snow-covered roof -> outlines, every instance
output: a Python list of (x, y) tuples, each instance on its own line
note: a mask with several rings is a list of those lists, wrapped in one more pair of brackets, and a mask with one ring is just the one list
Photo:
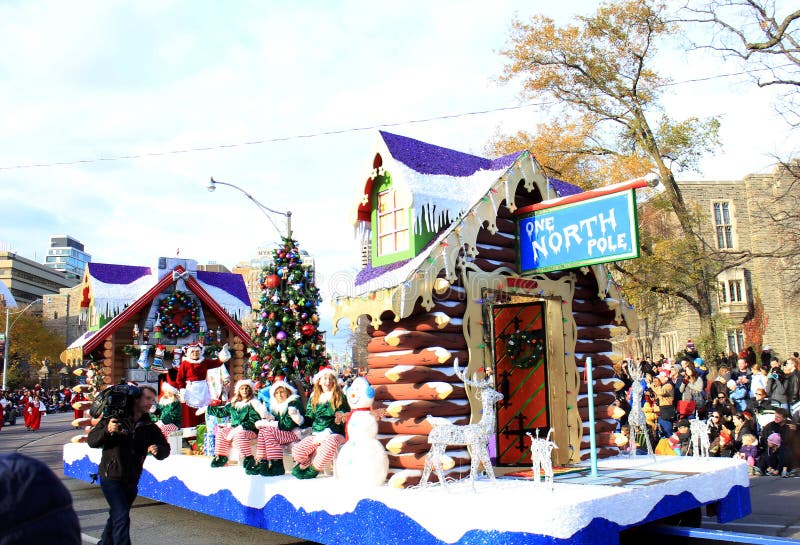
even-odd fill
[[(159, 281), (158, 272), (154, 273), (150, 267), (98, 263), (88, 263), (87, 272), (94, 306), (99, 315), (112, 316), (117, 314), (148, 291)], [(242, 276), (234, 273), (195, 271), (196, 278), (199, 283), (229, 315), (240, 317), (250, 312), (250, 299)], [(162, 273), (173, 274), (171, 269)]]

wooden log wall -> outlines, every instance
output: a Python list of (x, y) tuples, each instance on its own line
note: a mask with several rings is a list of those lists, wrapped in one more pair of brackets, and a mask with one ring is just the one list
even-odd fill
[[(418, 303), (410, 316), (397, 322), (387, 318), (378, 329), (369, 328), (368, 332), (371, 338), (367, 345), (368, 381), (376, 388), (375, 407), (384, 407), (388, 413), (379, 423), (379, 439), (387, 449), (390, 462), (391, 485), (400, 487), (416, 484), (425, 462), (425, 456), (430, 448), (428, 437), (431, 427), (426, 419), (428, 415), (443, 417), (457, 424), (468, 424), (470, 408), (463, 385), (453, 372), (453, 359), (458, 358), (461, 366), (465, 366), (468, 360), (467, 344), (462, 332), (461, 317), (464, 311), (465, 290), (458, 285), (448, 286), (446, 282), (439, 282), (440, 290), (434, 297), (435, 306), (428, 312)], [(451, 473), (466, 474), (469, 470), (469, 454), (462, 448), (454, 447), (447, 452), (452, 460)]]
[[(616, 301), (610, 298), (602, 298), (598, 293), (598, 285), (593, 270), (585, 274), (579, 271), (574, 271), (577, 278), (575, 293), (573, 301), (573, 315), (577, 325), (578, 337), (575, 353), (576, 364), (580, 373), (585, 374), (586, 358), (592, 357), (595, 416), (596, 420), (595, 429), (597, 436), (598, 457), (614, 456), (619, 453), (619, 448), (627, 444), (626, 438), (613, 433), (618, 419), (624, 415), (624, 411), (614, 405), (615, 393), (624, 385), (616, 377), (612, 364), (620, 360), (620, 356), (614, 353), (610, 339), (616, 335), (625, 332), (625, 328), (614, 322)], [(584, 426), (579, 455), (582, 460), (589, 458), (588, 398), (586, 384), (582, 384), (578, 394), (577, 404)]]

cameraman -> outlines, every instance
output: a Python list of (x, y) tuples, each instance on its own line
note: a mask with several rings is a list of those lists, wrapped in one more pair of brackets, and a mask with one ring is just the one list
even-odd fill
[(149, 386), (140, 387), (129, 387), (129, 393), (124, 413), (118, 415), (105, 413), (100, 421), (89, 433), (87, 443), (91, 448), (103, 448), (99, 471), (101, 489), (110, 507), (109, 516), (99, 543), (103, 545), (130, 545), (130, 509), (138, 493), (138, 483), (146, 456), (151, 454), (161, 461), (170, 454), (170, 448), (160, 430), (152, 421), (149, 414), (156, 398), (156, 390)]

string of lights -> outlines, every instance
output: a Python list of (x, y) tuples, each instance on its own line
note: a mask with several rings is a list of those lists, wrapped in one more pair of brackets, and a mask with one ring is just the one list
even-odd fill
[[(45, 162), (0, 166), (0, 171), (16, 170), (108, 162), (194, 153), (306, 139), (409, 125), (490, 114), (505, 111), (510, 111), (558, 104), (554, 99), (549, 101), (531, 102), (523, 104), (466, 112), (364, 126), (338, 129), (231, 143), (131, 154), (119, 155), (62, 161)], [(743, 75), (761, 71), (783, 68), (791, 65), (787, 64), (774, 67), (750, 70), (666, 83), (660, 86), (665, 87), (712, 80)]]

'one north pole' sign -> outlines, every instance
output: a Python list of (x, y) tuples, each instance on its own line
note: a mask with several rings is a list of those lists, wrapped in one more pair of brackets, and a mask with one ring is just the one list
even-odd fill
[(574, 195), (546, 201), (518, 210), (518, 261), (520, 273), (549, 271), (630, 259), (639, 257), (639, 247), (636, 210), (635, 188), (648, 185), (643, 178)]

